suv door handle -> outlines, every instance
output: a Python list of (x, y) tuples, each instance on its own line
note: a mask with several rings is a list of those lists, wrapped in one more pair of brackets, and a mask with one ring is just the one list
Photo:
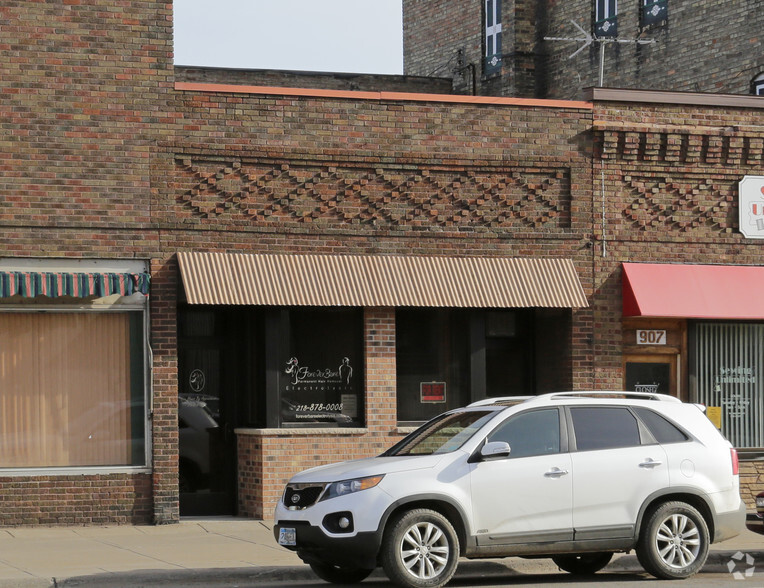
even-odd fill
[(554, 478), (563, 476), (569, 474), (568, 470), (564, 470), (557, 467), (553, 467), (551, 470), (547, 471), (544, 475), (546, 477), (552, 477)]
[(661, 463), (663, 462), (655, 460), (651, 458), (647, 458), (647, 459), (639, 464), (639, 467), (648, 468), (652, 468), (663, 464)]

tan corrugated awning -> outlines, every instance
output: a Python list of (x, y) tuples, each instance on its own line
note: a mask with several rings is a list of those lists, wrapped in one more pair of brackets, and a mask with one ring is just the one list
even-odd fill
[(572, 259), (458, 257), (234, 254), (199, 252), (180, 252), (178, 256), (182, 279), (188, 302), (192, 304), (293, 306), (432, 307), (478, 307), (487, 308), (542, 307), (575, 308), (588, 306)]

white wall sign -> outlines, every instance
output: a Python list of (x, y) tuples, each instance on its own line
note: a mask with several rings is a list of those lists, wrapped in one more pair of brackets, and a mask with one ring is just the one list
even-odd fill
[(746, 238), (764, 239), (764, 176), (745, 176), (739, 183), (739, 225), (740, 231)]
[(636, 342), (640, 345), (666, 345), (666, 330), (636, 330)]

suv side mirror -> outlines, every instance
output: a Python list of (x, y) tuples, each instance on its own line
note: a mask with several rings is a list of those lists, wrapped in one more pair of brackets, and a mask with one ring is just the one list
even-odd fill
[(489, 442), (482, 447), (480, 454), (483, 459), (488, 459), (502, 457), (508, 457), (511, 450), (509, 444), (505, 442)]

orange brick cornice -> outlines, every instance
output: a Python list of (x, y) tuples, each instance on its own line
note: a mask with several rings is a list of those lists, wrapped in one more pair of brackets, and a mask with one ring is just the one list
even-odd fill
[(566, 109), (593, 110), (592, 102), (483, 96), (373, 91), (353, 91), (242, 85), (193, 82), (175, 82), (174, 87), (176, 91), (207, 93), (229, 93), (259, 95), (366, 100), (451, 103), (485, 105), (521, 106)]

